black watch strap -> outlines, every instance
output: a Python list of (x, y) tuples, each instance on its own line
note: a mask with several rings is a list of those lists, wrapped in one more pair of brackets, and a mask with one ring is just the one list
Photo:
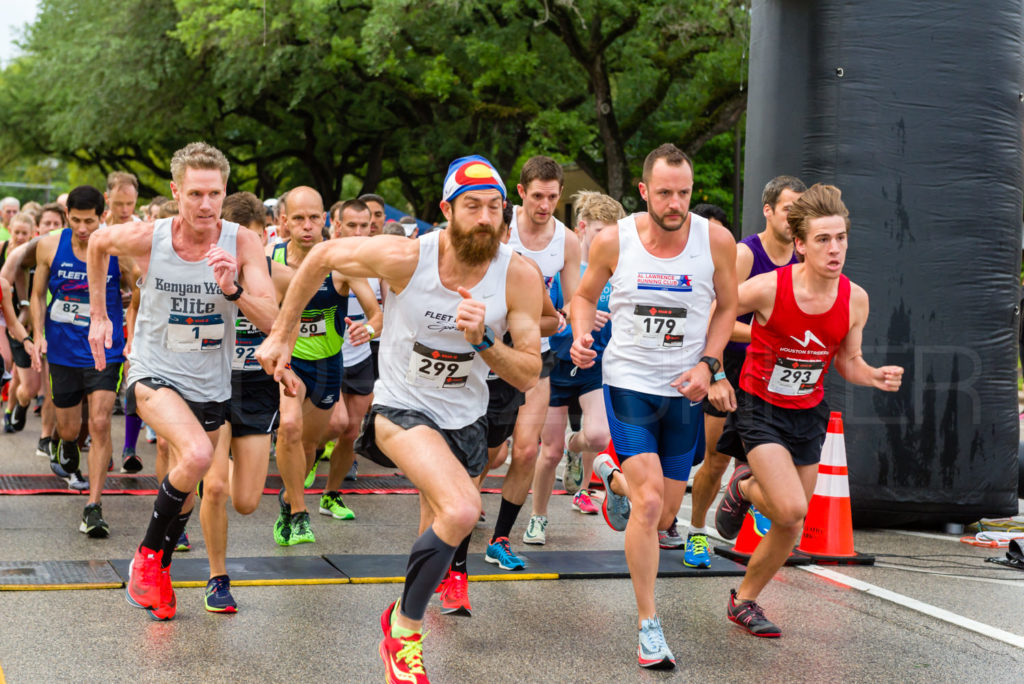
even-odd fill
[(699, 359), (699, 362), (705, 363), (709, 368), (711, 372), (712, 376), (719, 372), (721, 365), (720, 361), (716, 358), (708, 356), (704, 356)]
[(233, 294), (229, 295), (225, 294), (224, 296), (227, 301), (237, 301), (242, 295), (244, 291), (242, 287), (239, 282), (235, 279), (234, 283), (237, 289)]

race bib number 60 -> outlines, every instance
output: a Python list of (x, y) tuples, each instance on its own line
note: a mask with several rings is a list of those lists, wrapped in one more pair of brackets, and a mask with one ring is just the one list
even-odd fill
[(685, 321), (688, 311), (683, 307), (670, 307), (651, 305), (635, 305), (633, 317), (634, 329), (634, 342), (640, 346), (648, 348), (677, 348), (683, 345)]
[(475, 352), (458, 353), (434, 349), (415, 341), (407, 373), (407, 382), (415, 386), (445, 389), (452, 388), (460, 388), (465, 386), (475, 357)]
[(813, 392), (824, 368), (824, 361), (814, 360), (801, 360), (777, 358), (768, 385), (768, 391), (785, 396), (803, 396)]

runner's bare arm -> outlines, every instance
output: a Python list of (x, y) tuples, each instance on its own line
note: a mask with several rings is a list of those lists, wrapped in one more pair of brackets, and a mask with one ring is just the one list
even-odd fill
[(35, 266), (36, 254), (36, 249), (41, 237), (35, 237), (27, 243), (16, 248), (8, 254), (0, 272), (0, 276), (6, 279), (13, 287), (15, 291), (26, 292), (28, 287), (28, 271)]
[[(749, 247), (741, 242), (736, 244), (736, 272), (737, 282), (741, 284), (745, 282), (750, 276), (753, 265), (753, 254)], [(730, 341), (750, 343), (750, 325), (736, 321), (733, 326), (733, 330), (730, 336)], [(742, 310), (737, 315), (743, 315)]]
[(580, 281), (581, 248), (579, 242), (574, 233), (567, 228), (563, 228), (566, 233), (564, 243), (564, 265), (560, 272), (560, 279), (564, 303), (571, 312), (571, 300), (575, 293)]
[(50, 270), (59, 237), (58, 235), (49, 235), (41, 239), (36, 249), (36, 264), (32, 290), (30, 297), (30, 318), (33, 330), (39, 339), (35, 342), (32, 357), (32, 366), (34, 370), (41, 370), (41, 357), (46, 351), (45, 332), (46, 299)]
[(294, 276), (282, 303), (280, 311), (268, 336), (257, 351), (256, 356), (266, 372), (280, 381), (298, 334), (298, 323), (301, 312), (329, 272), (334, 269), (346, 276), (364, 277), (378, 277), (389, 280), (396, 293), (408, 283), (418, 263), (419, 253), (419, 242), (396, 236), (378, 236), (374, 238), (358, 237), (334, 239), (317, 245), (311, 250)]
[(140, 269), (147, 269), (152, 241), (153, 223), (131, 223), (99, 228), (89, 238), (86, 260), (90, 299), (90, 322), (89, 341), (96, 369), (103, 370), (106, 365), (105, 350), (112, 346), (113, 338), (112, 325), (106, 307), (106, 277), (110, 256), (132, 257)]
[(374, 330), (373, 336), (379, 335), (382, 324), (382, 315), (375, 296), (366, 278), (346, 277), (336, 274), (336, 285), (341, 282), (345, 283), (352, 294), (354, 294), (364, 313), (365, 321), (354, 321), (348, 317), (344, 319), (347, 325), (346, 339), (351, 345), (356, 346), (369, 342), (372, 337), (368, 326)]
[(129, 300), (125, 310), (125, 344), (124, 351), (125, 357), (131, 353), (134, 336), (134, 329), (141, 297), (139, 284), (142, 274), (134, 260), (130, 257), (120, 257), (118, 261), (121, 274), (120, 284), (121, 290), (129, 292)]
[[(247, 230), (240, 230), (237, 235), (236, 245), (237, 259), (237, 278), (243, 289), (242, 295), (236, 302), (240, 310), (252, 324), (264, 331), (269, 331), (277, 314), (278, 305), (273, 282), (268, 271), (260, 240), (255, 234)], [(233, 294), (236, 290), (233, 283), (219, 283), (226, 294)]]
[[(538, 279), (535, 270), (520, 255), (514, 255), (509, 266), (506, 283), (507, 321), (513, 344), (511, 348), (500, 339), (495, 339), (493, 347), (480, 352), (480, 356), (499, 377), (521, 391), (527, 391), (538, 382), (541, 366), (539, 321), (542, 309), (542, 300), (547, 298), (543, 282)], [(484, 330), (481, 307), (479, 325), (475, 331), (466, 333), (466, 339), (472, 343), (480, 343)], [(456, 321), (461, 328), (460, 317), (463, 311), (461, 306)], [(460, 287), (464, 297), (469, 293)]]
[(737, 315), (754, 312), (759, 322), (764, 323), (770, 318), (774, 306), (777, 278), (777, 273), (773, 271), (756, 276), (748, 280), (741, 282), (738, 288), (738, 298)]
[[(729, 338), (737, 315), (736, 254), (736, 245), (731, 233), (719, 224), (713, 222), (709, 227), (710, 248), (714, 266), (713, 280), (716, 304), (709, 321), (706, 341), (702, 356), (712, 357), (721, 361), (725, 345)], [(703, 400), (706, 396), (712, 380), (711, 370), (706, 363), (698, 362), (694, 367), (685, 370), (670, 384), (692, 402)]]
[(3, 315), (7, 323), (8, 331), (12, 339), (24, 342), (28, 351), (34, 346), (31, 341), (26, 339), (29, 333), (16, 316), (13, 301), (13, 289), (9, 281), (0, 275), (0, 291), (2, 291), (2, 307)]
[(872, 367), (864, 360), (861, 346), (864, 326), (867, 320), (869, 311), (869, 301), (867, 293), (858, 285), (851, 283), (850, 306), (850, 330), (844, 338), (835, 356), (835, 366), (844, 379), (854, 384), (872, 387), (885, 391), (897, 391), (901, 386), (904, 369), (899, 366), (890, 366)]
[[(549, 296), (548, 297), (546, 291), (543, 300), (543, 307), (540, 320), (540, 333), (542, 337), (547, 337), (553, 335), (561, 329), (564, 321), (563, 317), (555, 307)], [(531, 259), (524, 257), (525, 261), (535, 270), (539, 279), (543, 284), (543, 277), (539, 266)]]
[(596, 315), (597, 305), (604, 287), (610, 278), (617, 264), (619, 253), (618, 228), (614, 227), (603, 230), (596, 236), (591, 244), (587, 268), (582, 277), (573, 297), (569, 312), (574, 339), (570, 352), (573, 363), (580, 368), (590, 368), (593, 364), (597, 354), (590, 348), (593, 343), (593, 337), (591, 333)]

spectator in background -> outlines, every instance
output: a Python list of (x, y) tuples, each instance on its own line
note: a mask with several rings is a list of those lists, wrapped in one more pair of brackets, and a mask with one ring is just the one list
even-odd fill
[(19, 199), (9, 196), (0, 200), (0, 230), (0, 241), (7, 241), (10, 237), (9, 229), (11, 220), (20, 210), (21, 205)]
[(141, 220), (135, 214), (135, 208), (138, 201), (138, 179), (134, 174), (118, 171), (109, 174), (107, 178), (105, 198), (108, 208), (106, 225), (117, 225)]
[(379, 195), (371, 193), (366, 193), (357, 197), (369, 206), (371, 214), (370, 236), (372, 237), (381, 233), (385, 224), (385, 200)]
[(37, 219), (37, 234), (43, 236), (53, 232), (61, 230), (67, 225), (67, 221), (65, 209), (59, 204), (55, 202), (43, 206)]

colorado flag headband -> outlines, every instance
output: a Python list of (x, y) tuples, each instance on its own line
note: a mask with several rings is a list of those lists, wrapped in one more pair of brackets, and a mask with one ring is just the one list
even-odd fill
[(507, 197), (506, 188), (499, 174), (490, 162), (479, 154), (458, 158), (450, 164), (443, 187), (443, 201), (451, 202), (454, 198), (463, 193), (470, 190), (495, 189), (500, 192), (503, 200)]

